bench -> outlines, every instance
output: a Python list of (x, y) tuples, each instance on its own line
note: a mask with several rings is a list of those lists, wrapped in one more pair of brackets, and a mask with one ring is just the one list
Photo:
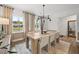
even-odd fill
[(23, 32), (21, 33), (16, 33), (12, 34), (12, 46), (13, 46), (18, 43), (24, 41), (25, 37), (24, 33)]

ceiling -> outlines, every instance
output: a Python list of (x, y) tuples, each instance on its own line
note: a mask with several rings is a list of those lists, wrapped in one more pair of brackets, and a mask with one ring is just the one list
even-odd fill
[[(74, 14), (79, 13), (79, 4), (45, 4), (45, 15), (49, 15), (53, 17), (64, 17)], [(42, 4), (7, 4), (7, 5), (12, 7), (18, 9), (25, 11), (31, 12), (36, 14), (37, 15), (42, 15), (43, 10), (42, 12), (43, 9)]]

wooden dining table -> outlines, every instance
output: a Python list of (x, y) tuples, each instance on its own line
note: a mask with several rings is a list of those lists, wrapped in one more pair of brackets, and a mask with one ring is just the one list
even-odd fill
[(29, 50), (29, 38), (31, 38), (31, 49), (33, 54), (39, 54), (40, 52), (40, 41), (42, 37), (47, 37), (48, 36), (49, 37), (48, 42), (48, 54), (49, 52), (49, 48), (51, 47), (50, 38), (52, 34), (51, 32), (46, 32), (48, 33), (41, 34), (38, 32), (28, 32), (27, 36), (26, 45), (26, 46)]

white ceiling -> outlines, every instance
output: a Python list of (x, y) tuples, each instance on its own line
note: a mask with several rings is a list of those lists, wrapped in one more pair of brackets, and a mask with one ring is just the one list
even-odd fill
[[(45, 15), (49, 15), (55, 17), (63, 17), (68, 16), (74, 14), (79, 13), (79, 5), (77, 4), (46, 4), (45, 9)], [(11, 7), (19, 9), (25, 11), (31, 12), (36, 14), (37, 15), (42, 15), (42, 9), (43, 11), (42, 7), (43, 9), (42, 4), (8, 4), (8, 6), (12, 6)]]

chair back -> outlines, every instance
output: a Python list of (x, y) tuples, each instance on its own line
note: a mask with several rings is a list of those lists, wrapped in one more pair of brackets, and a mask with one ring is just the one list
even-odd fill
[(49, 41), (49, 37), (47, 36), (43, 37), (42, 37), (40, 42), (40, 46), (41, 48), (45, 47), (48, 43)]
[(8, 36), (4, 36), (6, 37), (2, 39), (2, 43), (0, 47), (1, 48), (5, 47), (9, 49), (7, 50), (9, 50), (11, 42), (11, 35), (6, 35)]

